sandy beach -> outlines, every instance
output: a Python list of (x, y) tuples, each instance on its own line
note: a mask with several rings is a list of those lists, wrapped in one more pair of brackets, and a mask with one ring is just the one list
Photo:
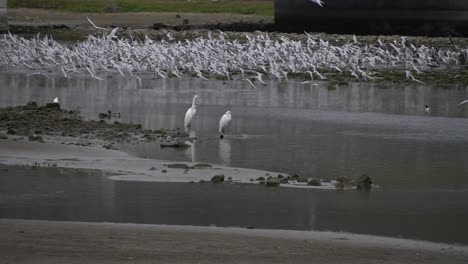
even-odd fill
[(233, 228), (147, 225), (100, 223), (56, 222), (24, 220), (10, 220), (2, 219), (0, 223), (0, 251), (2, 256), (0, 263), (397, 263), (465, 263), (468, 259), (468, 247), (408, 240), (341, 233), (303, 231), (253, 230)]

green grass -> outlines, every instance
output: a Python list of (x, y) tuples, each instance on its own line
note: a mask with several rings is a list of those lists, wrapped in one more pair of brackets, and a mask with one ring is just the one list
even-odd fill
[(262, 15), (269, 16), (273, 16), (274, 10), (273, 0), (220, 0), (216, 2), (209, 0), (193, 0), (190, 2), (186, 0), (8, 0), (8, 8), (36, 8), (53, 9), (74, 12), (181, 12), (204, 13), (225, 13), (248, 14)]

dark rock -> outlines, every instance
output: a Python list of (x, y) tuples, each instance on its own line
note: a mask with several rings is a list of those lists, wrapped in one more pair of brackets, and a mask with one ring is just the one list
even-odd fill
[(108, 119), (112, 117), (108, 114), (106, 113), (102, 113), (102, 112), (98, 114), (99, 119)]
[(174, 143), (162, 143), (161, 142), (160, 147), (164, 148), (164, 147), (181, 148), (186, 148), (190, 147), (190, 145), (183, 142), (176, 142)]
[(175, 17), (177, 18), (181, 18), (180, 14), (176, 14)]
[(154, 167), (152, 167), (148, 170), (153, 171), (157, 169)]
[(167, 170), (163, 170), (160, 172), (164, 173), (167, 173)]
[(189, 169), (190, 167), (186, 164), (182, 164), (176, 163), (174, 164), (170, 164), (166, 166), (169, 168), (184, 169)]
[(31, 135), (28, 137), (29, 141), (35, 141), (44, 142), (41, 136), (35, 135)]
[(60, 108), (61, 108), (59, 103), (47, 103), (45, 107), (45, 108), (49, 109), (53, 109), (60, 110)]
[(220, 183), (224, 182), (224, 180), (225, 176), (222, 174), (218, 175), (216, 175), (212, 177), (211, 182), (214, 183)]
[(316, 178), (310, 178), (309, 180), (308, 178), (307, 185), (314, 186), (321, 186), (321, 180)]
[(8, 136), (4, 134), (0, 134), (0, 139), (8, 139)]
[(154, 30), (158, 30), (167, 28), (169, 26), (164, 25), (166, 24), (160, 23), (155, 23), (152, 25), (152, 29)]
[(301, 178), (297, 178), (297, 182), (303, 183), (307, 183), (308, 181), (308, 179), (303, 177), (299, 177)]
[(264, 177), (260, 177), (255, 180), (257, 181), (265, 181), (265, 178)]
[(276, 187), (280, 185), (280, 181), (278, 179), (274, 178), (270, 178), (266, 180), (266, 186), (269, 187)]
[(182, 24), (184, 25), (188, 25), (189, 24), (189, 20), (187, 19), (183, 19)]
[(359, 191), (363, 190), (367, 191), (371, 189), (372, 184), (372, 180), (371, 177), (366, 174), (362, 174), (357, 181), (357, 190)]
[(287, 184), (289, 181), (288, 177), (284, 177), (280, 178), (278, 176), (278, 180), (280, 183)]
[(213, 165), (202, 163), (198, 163), (192, 166), (193, 169), (202, 169), (211, 168), (212, 166)]
[(28, 102), (23, 108), (26, 110), (33, 110), (38, 108), (38, 106), (36, 102), (32, 101)]
[(15, 135), (16, 134), (16, 130), (12, 129), (8, 129), (7, 132), (7, 134), (11, 135)]
[(66, 29), (70, 29), (67, 25), (63, 24), (59, 24), (61, 25), (52, 25), (52, 28), (55, 29), (62, 29), (62, 30)]
[(205, 183), (205, 180), (200, 180), (199, 183)]
[(292, 179), (297, 180), (301, 177), (300, 176), (296, 174), (295, 174), (291, 176)]

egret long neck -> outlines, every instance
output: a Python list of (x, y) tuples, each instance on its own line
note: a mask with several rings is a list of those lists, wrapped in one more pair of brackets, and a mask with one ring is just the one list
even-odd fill
[(195, 102), (196, 98), (195, 96), (192, 101), (192, 107), (195, 106)]

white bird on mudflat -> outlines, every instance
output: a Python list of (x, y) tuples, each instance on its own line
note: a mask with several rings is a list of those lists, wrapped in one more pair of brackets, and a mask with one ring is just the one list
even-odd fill
[(459, 105), (464, 105), (462, 104), (468, 103), (468, 100), (465, 100), (461, 102), (460, 101)]
[(196, 99), (198, 96), (196, 94), (193, 98), (192, 102), (192, 106), (188, 109), (185, 116), (184, 123), (185, 130), (186, 132), (189, 131), (191, 123), (191, 121), (194, 116), (196, 112), (196, 107), (195, 103)]
[(55, 97), (53, 101), (53, 103), (59, 103), (59, 97)]
[(231, 119), (231, 112), (228, 110), (221, 118), (219, 124), (219, 130), (221, 140), (223, 137), (224, 139), (224, 128), (227, 126)]

